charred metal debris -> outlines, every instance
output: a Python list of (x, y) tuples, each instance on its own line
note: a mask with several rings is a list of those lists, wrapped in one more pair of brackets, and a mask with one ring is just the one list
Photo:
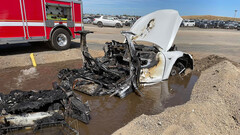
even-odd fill
[(4, 134), (16, 130), (23, 129), (26, 127), (30, 127), (34, 130), (37, 130), (43, 127), (49, 126), (64, 125), (70, 129), (74, 131), (67, 123), (65, 120), (65, 116), (69, 116), (73, 118), (77, 119), (85, 123), (89, 123), (90, 117), (90, 109), (88, 103), (83, 104), (79, 98), (74, 95), (72, 91), (65, 91), (59, 86), (55, 84), (55, 90), (29, 91), (29, 92), (17, 90), (12, 91), (8, 94), (0, 94), (0, 134)]
[[(123, 98), (127, 95), (132, 92), (136, 92), (137, 94), (142, 95), (141, 91), (139, 89), (140, 83), (139, 79), (140, 75), (141, 64), (148, 61), (141, 61), (140, 58), (148, 57), (150, 56), (154, 57), (154, 52), (157, 51), (155, 47), (135, 46), (130, 43), (120, 43), (116, 41), (111, 41), (113, 42), (106, 43), (108, 49), (104, 48), (105, 56), (101, 58), (94, 58), (89, 54), (88, 49), (86, 42), (86, 35), (93, 32), (87, 31), (77, 32), (82, 35), (81, 38), (81, 49), (83, 57), (83, 67), (80, 69), (75, 69), (71, 70), (67, 69), (64, 69), (59, 72), (58, 76), (61, 81), (60, 85), (65, 89), (70, 90), (76, 90), (92, 96), (111, 95), (111, 96), (115, 95)], [(151, 53), (141, 54), (137, 51), (145, 51), (143, 50), (151, 51)], [(129, 32), (123, 32), (124, 35), (129, 35), (134, 34)]]

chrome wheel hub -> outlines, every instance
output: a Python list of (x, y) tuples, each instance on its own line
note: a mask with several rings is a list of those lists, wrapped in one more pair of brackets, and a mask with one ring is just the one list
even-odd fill
[(57, 44), (60, 46), (66, 46), (67, 44), (67, 39), (66, 35), (62, 34), (59, 34), (57, 37)]

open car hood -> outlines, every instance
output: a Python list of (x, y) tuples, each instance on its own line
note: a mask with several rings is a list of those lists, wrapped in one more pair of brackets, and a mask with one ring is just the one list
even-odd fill
[(143, 41), (150, 42), (160, 47), (164, 51), (168, 51), (171, 47), (178, 31), (180, 25), (182, 21), (182, 19), (179, 14), (178, 11), (172, 10), (159, 10), (144, 16), (137, 20), (130, 30), (132, 32), (137, 35), (132, 37), (133, 42), (134, 41)]

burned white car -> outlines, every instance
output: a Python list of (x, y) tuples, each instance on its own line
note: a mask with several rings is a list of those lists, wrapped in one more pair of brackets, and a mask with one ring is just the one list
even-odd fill
[[(180, 51), (176, 51), (173, 42), (177, 33), (182, 20), (177, 11), (173, 10), (160, 10), (149, 14), (139, 19), (128, 32), (122, 32), (122, 35), (125, 36), (125, 41), (122, 43), (115, 41), (106, 43), (106, 47), (104, 49), (105, 55), (100, 58), (94, 58), (89, 54), (85, 36), (91, 31), (82, 31), (76, 32), (81, 34), (81, 41), (80, 45), (83, 57), (83, 67), (80, 69), (68, 70), (70, 69), (64, 69), (59, 72), (58, 76), (61, 81), (61, 87), (67, 90), (76, 90), (92, 96), (109, 95), (113, 96), (114, 95), (124, 98), (128, 93), (135, 92), (141, 95), (140, 86), (151, 85), (168, 79), (170, 75), (182, 74), (188, 68), (193, 69), (193, 60), (191, 55)], [(148, 42), (154, 44), (151, 46), (138, 44), (139, 41)]]

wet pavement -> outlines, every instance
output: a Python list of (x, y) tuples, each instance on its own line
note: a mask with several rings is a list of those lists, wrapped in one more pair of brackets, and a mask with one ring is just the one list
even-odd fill
[[(101, 97), (93, 97), (77, 92), (75, 93), (80, 96), (84, 102), (88, 101), (91, 109), (91, 118), (90, 124), (86, 125), (79, 121), (68, 118), (68, 122), (70, 126), (74, 128), (82, 135), (94, 134), (103, 135), (107, 135), (112, 133), (118, 129), (122, 127), (135, 118), (143, 114), (150, 115), (158, 114), (168, 107), (179, 105), (186, 103), (190, 98), (193, 87), (195, 83), (198, 79), (199, 74), (190, 74), (181, 78), (180, 76), (174, 77), (170, 77), (168, 81), (165, 81), (155, 85), (142, 88), (141, 90), (145, 97), (140, 97), (133, 93), (132, 93), (123, 99), (116, 97), (103, 96)], [(32, 90), (46, 90), (52, 88), (52, 82), (58, 81), (57, 76), (58, 71), (64, 68), (81, 68), (81, 60), (75, 60), (71, 61), (51, 64), (40, 65), (36, 68), (26, 67), (6, 69), (0, 71), (0, 91), (3, 93), (8, 93), (12, 90), (18, 89), (27, 91)], [(46, 128), (35, 133), (38, 134), (47, 134), (51, 133), (52, 135), (69, 134), (73, 134), (70, 132), (66, 132), (67, 129), (63, 127), (52, 127), (50, 128)], [(32, 134), (32, 130), (25, 130), (23, 131), (14, 132), (13, 134)]]

